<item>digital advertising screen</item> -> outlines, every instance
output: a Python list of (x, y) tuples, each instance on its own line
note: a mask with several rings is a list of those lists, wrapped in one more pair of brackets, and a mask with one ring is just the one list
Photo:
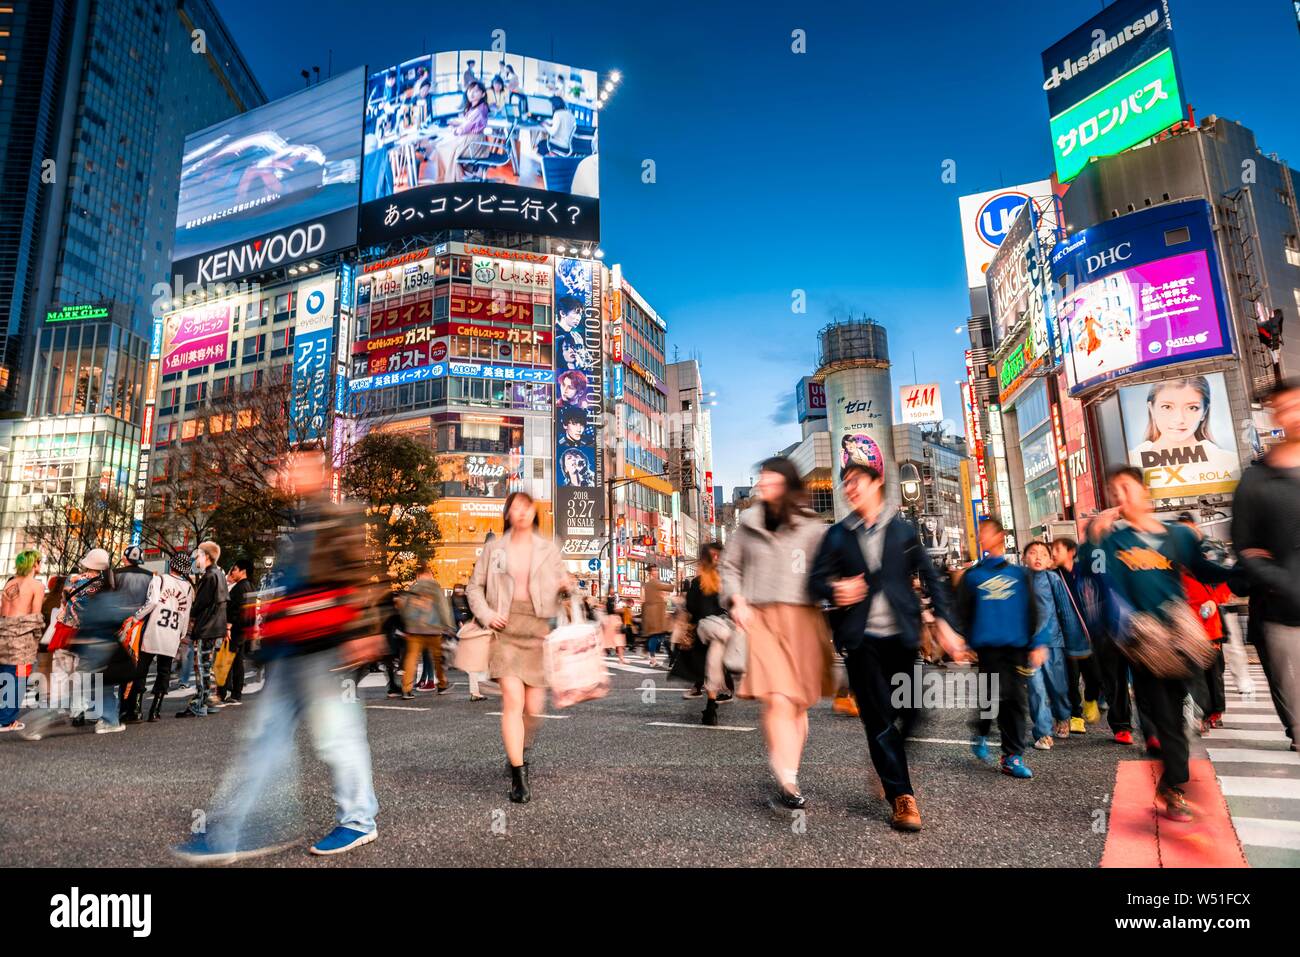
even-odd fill
[(590, 260), (557, 259), (555, 271), (555, 322), (553, 327), (556, 394), (555, 427), (556, 496), (555, 517), (557, 536), (590, 539), (600, 534), (604, 512), (603, 467), (599, 445), (599, 427), (603, 413), (600, 266)]
[(1242, 474), (1224, 374), (1215, 374), (1168, 378), (1155, 383), (1122, 387), (1119, 392), (1125, 442), (1129, 464), (1141, 469), (1154, 499), (1224, 493), (1233, 490)]
[(1167, 204), (1120, 217), (1083, 231), (1058, 246), (1052, 258), (1057, 318), (1071, 394), (1135, 371), (1231, 353), (1232, 349), (1210, 224), (1208, 203), (1198, 200)]
[(597, 106), (600, 91), (596, 71), (518, 55), (476, 49), (429, 54), (371, 72), (366, 85), (360, 232), (364, 243), (379, 243), (403, 236), (453, 227), (509, 229), (589, 241), (599, 239)]
[(1173, 126), (1185, 117), (1184, 100), (1175, 57), (1168, 0), (1117, 0), (1042, 54), (1044, 88), (1048, 101), (1053, 149), (1058, 179), (1063, 183), (1073, 179), (1092, 157), (1111, 155), (1123, 151)]
[(185, 137), (173, 251), (173, 271), (187, 282), (205, 283), (232, 280), (308, 256), (323, 254), (356, 243), (356, 208), (361, 174), (361, 142), (358, 132), (364, 92), (364, 68), (359, 68)]

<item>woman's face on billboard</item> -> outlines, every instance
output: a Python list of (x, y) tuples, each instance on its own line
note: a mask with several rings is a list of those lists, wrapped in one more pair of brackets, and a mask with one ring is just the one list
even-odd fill
[(1178, 444), (1195, 441), (1195, 434), (1205, 414), (1205, 405), (1199, 391), (1189, 386), (1181, 385), (1159, 390), (1150, 406), (1150, 413), (1162, 443)]

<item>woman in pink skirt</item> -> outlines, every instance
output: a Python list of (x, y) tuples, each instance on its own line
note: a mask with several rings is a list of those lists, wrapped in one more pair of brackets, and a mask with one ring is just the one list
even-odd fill
[(762, 721), (771, 767), (779, 788), (777, 802), (785, 808), (800, 809), (807, 804), (796, 782), (808, 731), (807, 711), (820, 697), (832, 694), (830, 635), (823, 614), (807, 591), (807, 577), (827, 526), (804, 505), (803, 482), (788, 459), (774, 458), (763, 461), (755, 491), (758, 502), (743, 513), (737, 531), (727, 543), (722, 560), (723, 603), (748, 639), (748, 664), (738, 694), (762, 701)]

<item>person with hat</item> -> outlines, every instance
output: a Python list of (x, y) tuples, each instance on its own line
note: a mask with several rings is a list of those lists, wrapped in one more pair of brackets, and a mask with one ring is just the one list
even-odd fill
[(79, 564), (85, 573), (76, 579), (62, 618), (67, 622), (71, 611), (71, 624), (77, 629), (70, 648), (78, 657), (78, 669), (84, 677), (73, 689), (94, 688), (101, 698), (87, 702), (83, 697), (80, 709), (74, 704), (73, 710), (81, 712), (73, 720), (74, 725), (84, 724), (86, 713), (100, 712), (95, 731), (100, 734), (122, 731), (125, 727), (120, 720), (120, 685), (130, 680), (136, 665), (118, 637), (123, 624), (136, 609), (123, 600), (126, 596), (116, 590), (116, 579), (108, 552), (100, 547), (89, 551)]
[(157, 662), (148, 721), (153, 722), (159, 719), (168, 687), (173, 659), (177, 653), (181, 639), (187, 632), (194, 599), (194, 589), (189, 580), (191, 561), (189, 554), (179, 553), (169, 559), (168, 573), (152, 577), (146, 601), (132, 617), (143, 624), (139, 658), (128, 709), (129, 714), (139, 714), (150, 667)]
[[(139, 546), (131, 545), (124, 551), (124, 564), (115, 570), (115, 588), (121, 595), (124, 603), (143, 609), (148, 604), (152, 583), (158, 577), (143, 566), (143, 552)], [(137, 722), (143, 719), (140, 711), (142, 688), (138, 694), (135, 679), (122, 688), (122, 699), (125, 706), (122, 716), (124, 722)], [(126, 645), (138, 662), (142, 634), (147, 624), (148, 612), (143, 615), (135, 614), (127, 623)]]

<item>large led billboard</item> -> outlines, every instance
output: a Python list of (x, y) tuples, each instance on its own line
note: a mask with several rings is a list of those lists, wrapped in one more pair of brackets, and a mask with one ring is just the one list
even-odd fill
[(1043, 86), (1048, 98), (1052, 144), (1059, 181), (1068, 183), (1092, 158), (1121, 152), (1171, 127), (1183, 119), (1185, 111), (1174, 51), (1168, 0), (1118, 0), (1043, 53)]
[(1084, 230), (1056, 248), (1052, 258), (1056, 308), (1068, 382), (1073, 395), (1095, 384), (1140, 370), (1230, 353), (1232, 348), (1214, 248), (1208, 203), (1200, 199), (1147, 208)]
[(362, 146), (357, 132), (364, 90), (364, 68), (357, 69), (185, 137), (173, 251), (173, 272), (187, 283), (225, 282), (314, 255), (319, 255), (354, 244)]
[(556, 260), (554, 341), (556, 396), (555, 404), (556, 472), (555, 520), (557, 537), (593, 539), (601, 534), (604, 514), (603, 464), (599, 446), (599, 429), (603, 413), (603, 392), (601, 267), (592, 261), (566, 258)]
[(525, 56), (475, 50), (429, 54), (372, 72), (366, 87), (361, 224), (362, 243), (380, 243), (407, 235), (454, 227), (509, 229), (589, 241), (599, 238), (597, 127), (599, 90), (596, 72)]

